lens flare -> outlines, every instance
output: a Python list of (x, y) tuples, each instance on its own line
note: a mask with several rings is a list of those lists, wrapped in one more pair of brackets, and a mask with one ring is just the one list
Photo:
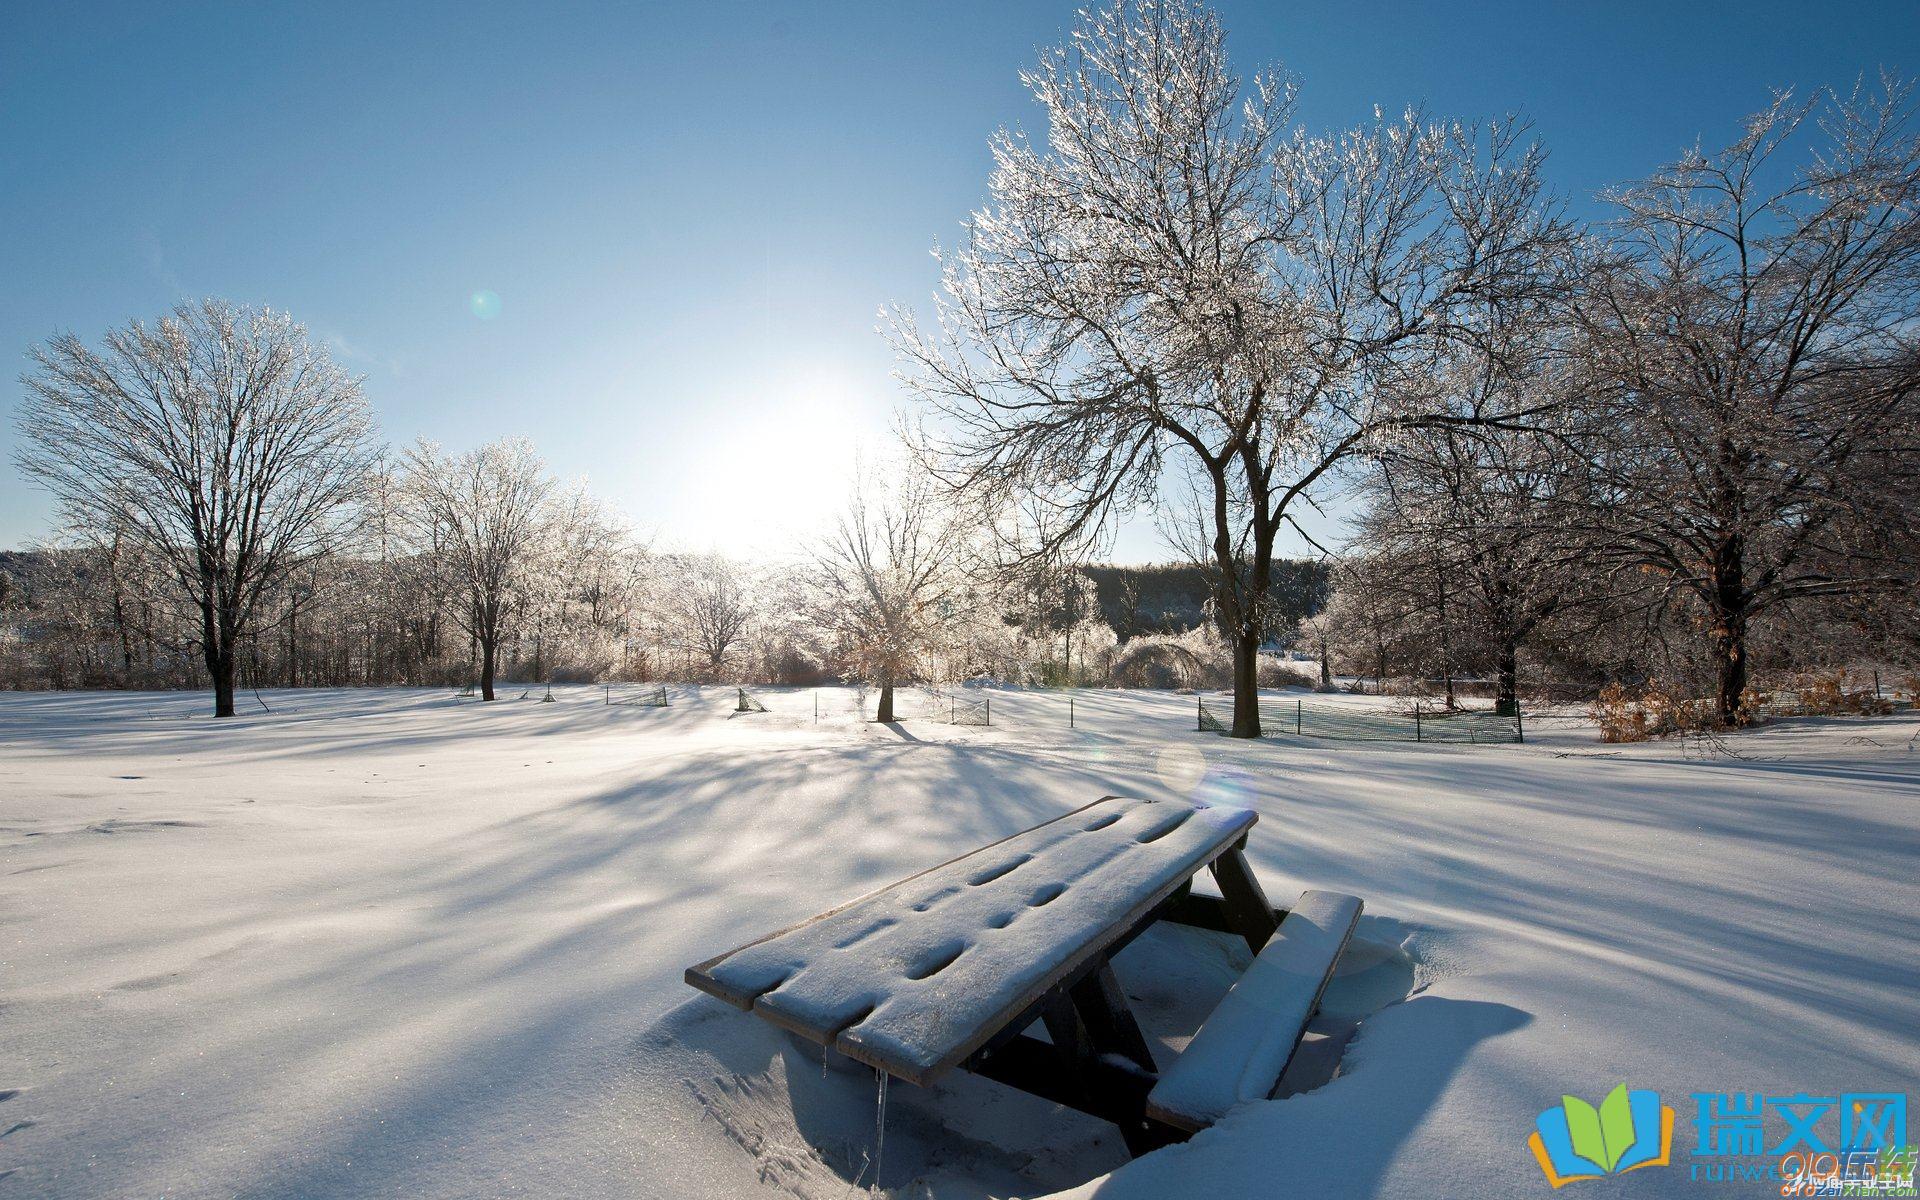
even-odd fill
[(1186, 744), (1174, 744), (1163, 747), (1155, 754), (1155, 771), (1162, 784), (1178, 795), (1187, 795), (1200, 783), (1206, 772), (1207, 764), (1205, 757), (1199, 749)]
[(1193, 793), (1192, 798), (1213, 807), (1253, 808), (1254, 778), (1244, 769), (1228, 766), (1217, 766), (1208, 771)]
[(499, 315), (501, 307), (500, 297), (492, 290), (481, 290), (473, 293), (469, 298), (468, 304), (471, 312), (477, 317), (483, 320), (491, 320)]

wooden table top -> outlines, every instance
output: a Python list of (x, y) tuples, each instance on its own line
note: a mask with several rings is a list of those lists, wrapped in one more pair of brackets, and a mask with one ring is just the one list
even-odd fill
[(910, 1082), (924, 1085), (970, 1056), (1052, 988), (1128, 933), (1197, 872), (1241, 840), (1258, 818), (1251, 811), (1108, 797), (690, 968), (688, 983), (793, 1032)]

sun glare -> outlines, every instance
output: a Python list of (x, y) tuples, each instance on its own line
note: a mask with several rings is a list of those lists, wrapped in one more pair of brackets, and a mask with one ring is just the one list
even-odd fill
[(731, 437), (719, 439), (711, 455), (709, 477), (725, 483), (713, 493), (703, 522), (717, 539), (777, 552), (818, 533), (847, 501), (861, 444), (884, 430), (880, 418), (866, 411), (844, 375), (815, 369), (796, 375), (791, 385), (741, 417)]

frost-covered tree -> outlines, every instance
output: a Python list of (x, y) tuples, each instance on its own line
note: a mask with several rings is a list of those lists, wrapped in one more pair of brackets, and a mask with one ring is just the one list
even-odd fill
[(238, 648), (265, 616), (263, 600), (292, 574), (326, 551), (360, 491), (370, 458), (371, 414), (357, 380), (347, 375), (285, 314), (210, 300), (178, 307), (153, 325), (138, 322), (108, 332), (96, 350), (68, 332), (30, 351), (37, 368), (26, 376), (18, 465), (52, 492), (70, 520), (103, 540), (126, 539), (164, 564), (171, 582), (197, 611), (196, 640), (213, 685), (216, 717), (233, 716)]
[(701, 675), (711, 680), (720, 678), (730, 657), (744, 645), (755, 616), (752, 573), (745, 564), (716, 553), (678, 556), (669, 570), (664, 610), (671, 640), (698, 663)]
[(879, 687), (877, 721), (894, 721), (894, 691), (898, 683), (912, 678), (928, 653), (943, 642), (948, 631), (965, 620), (972, 603), (964, 568), (965, 524), (941, 504), (934, 481), (920, 471), (900, 468), (884, 479), (873, 473), (864, 473), (831, 533), (813, 548), (811, 614), (859, 677)]
[(1594, 550), (1629, 571), (1656, 575), (1670, 599), (1690, 602), (1713, 651), (1720, 719), (1737, 724), (1749, 672), (1749, 632), (1756, 619), (1778, 605), (1914, 587), (1916, 564), (1893, 549), (1911, 542), (1912, 508), (1888, 499), (1911, 493), (1920, 462), (1920, 341), (1916, 341), (1915, 302), (1920, 295), (1920, 146), (1912, 84), (1886, 79), (1880, 89), (1799, 101), (1783, 93), (1726, 150), (1693, 153), (1618, 193), (1611, 265), (1595, 273), (1583, 299), (1597, 447), (1588, 464)]
[[(1367, 484), (1369, 501), (1355, 540), (1377, 561), (1391, 560), (1391, 571), (1372, 571), (1387, 600), (1430, 628), (1433, 659), (1451, 697), (1455, 666), (1493, 670), (1501, 711), (1516, 710), (1520, 650), (1554, 614), (1591, 600), (1597, 588), (1587, 543), (1573, 534), (1568, 517), (1574, 437), (1586, 423), (1555, 402), (1569, 390), (1565, 343), (1570, 332), (1564, 305), (1479, 313), (1479, 337), (1447, 347), (1428, 374), (1401, 383), (1430, 393), (1429, 406), (1481, 417), (1474, 423), (1402, 428), (1376, 445)], [(1523, 424), (1509, 420), (1516, 413), (1532, 414)]]
[(1522, 435), (1505, 438), (1465, 437), (1451, 431), (1434, 431), (1428, 436), (1401, 444), (1383, 463), (1371, 506), (1359, 524), (1358, 539), (1377, 560), (1391, 559), (1392, 571), (1373, 573), (1383, 603), (1398, 604), (1408, 621), (1420, 620), (1432, 631), (1439, 670), (1450, 683), (1454, 668), (1492, 669), (1500, 710), (1511, 713), (1518, 702), (1518, 656), (1535, 631), (1559, 611), (1588, 599), (1593, 580), (1584, 569), (1585, 549), (1556, 525), (1555, 484), (1558, 477), (1549, 442)]
[(494, 685), (502, 639), (532, 604), (538, 586), (537, 571), (551, 519), (550, 504), (555, 484), (532, 445), (523, 439), (507, 439), (452, 457), (424, 440), (407, 452), (409, 513), (413, 548), (435, 569), (440, 591), (449, 598), (451, 615), (479, 649), (478, 682), (484, 700), (495, 700)]
[(626, 528), (589, 490), (583, 481), (556, 492), (547, 504), (524, 578), (525, 601), (518, 634), (533, 641), (532, 680), (550, 682), (556, 658), (569, 659), (577, 669), (595, 662), (604, 670), (610, 648), (601, 644), (625, 623), (614, 616), (613, 607), (625, 599), (643, 558), (634, 554)]
[(1422, 406), (1419, 391), (1390, 385), (1430, 363), (1437, 344), (1474, 333), (1464, 308), (1534, 303), (1569, 232), (1542, 200), (1539, 152), (1516, 123), (1483, 130), (1403, 114), (1329, 138), (1294, 132), (1294, 86), (1276, 74), (1244, 84), (1229, 69), (1219, 20), (1191, 0), (1119, 0), (1084, 17), (1072, 41), (1023, 76), (1049, 117), (1044, 146), (1010, 132), (995, 138), (989, 205), (969, 219), (966, 245), (946, 258), (937, 330), (897, 314), (892, 330), (912, 384), (941, 418), (925, 448), (945, 481), (996, 514), (1027, 511), (1019, 552), (1042, 555), (1105, 538), (1120, 515), (1157, 500), (1163, 480), (1176, 470), (1195, 486), (1214, 583), (1214, 615), (1234, 646), (1234, 735), (1258, 736), (1258, 649), (1267, 626), (1276, 541), (1300, 504), (1388, 428), (1466, 420)]

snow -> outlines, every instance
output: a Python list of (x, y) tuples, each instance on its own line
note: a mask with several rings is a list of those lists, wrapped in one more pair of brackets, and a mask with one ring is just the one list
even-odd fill
[(1170, 1066), (1163, 1070), (1149, 1097), (1148, 1115), (1190, 1131), (1210, 1126), (1236, 1106), (1269, 1098), (1317, 1007), (1320, 996), (1364, 906), (1357, 897), (1309, 889), (1292, 905), (1280, 928), (1207, 1019), (1203, 1027)]
[[(771, 712), (734, 718), (732, 689), (674, 689), (672, 709), (605, 706), (598, 689), (556, 688), (557, 703), (454, 704), (444, 691), (265, 693), (272, 710), (215, 724), (199, 695), (0, 695), (0, 1196), (841, 1196), (873, 1180), (875, 1078), (685, 985), (687, 965), (1109, 794), (1254, 808), (1248, 855), (1272, 898), (1320, 887), (1364, 897), (1367, 910), (1277, 1101), (1246, 1105), (1191, 1141), (1128, 1163), (1112, 1128), (965, 1074), (890, 1090), (881, 1184), (896, 1195), (1544, 1195), (1524, 1142), (1536, 1115), (1567, 1091), (1596, 1099), (1618, 1082), (1659, 1091), (1680, 1112), (1672, 1165), (1590, 1185), (1621, 1195), (1690, 1195), (1691, 1091), (1912, 1091), (1920, 1078), (1919, 759), (1913, 717), (1794, 722), (1726, 742), (1739, 758), (1693, 742), (1603, 748), (1577, 716), (1529, 720), (1526, 746), (1466, 747), (1277, 740), (1251, 745), (1193, 731), (1191, 695), (1078, 692), (1070, 730), (1064, 694), (997, 692), (988, 729), (922, 721), (938, 698), (903, 694), (903, 725), (862, 725), (853, 691), (806, 691), (758, 690)], [(1198, 931), (1160, 928), (1134, 943), (1116, 964), (1162, 1062), (1170, 1062), (1248, 962), (1244, 944)]]
[(926, 1084), (985, 1043), (1033, 1000), (1043, 980), (1060, 977), (1123, 933), (1255, 822), (1245, 809), (1210, 809), (1179, 802), (1109, 799), (942, 866), (811, 922), (756, 942), (689, 973), (689, 982), (779, 1025), (916, 1084)]

